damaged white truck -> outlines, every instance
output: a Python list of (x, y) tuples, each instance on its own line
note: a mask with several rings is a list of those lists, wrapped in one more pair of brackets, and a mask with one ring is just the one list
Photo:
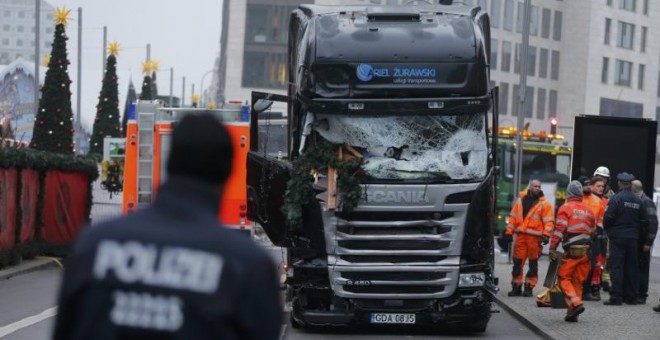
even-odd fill
[[(286, 296), (291, 305), (291, 322), (294, 327), (326, 325), (393, 324), (456, 326), (484, 332), (491, 315), (492, 294), (498, 292), (493, 271), (493, 238), (497, 137), (488, 135), (489, 120), (497, 132), (497, 89), (489, 86), (490, 29), (488, 15), (481, 9), (457, 4), (395, 7), (365, 6), (331, 7), (304, 5), (292, 12), (289, 29), (288, 96), (253, 92), (248, 175), (248, 217), (261, 225), (273, 243), (287, 249)], [(277, 120), (270, 105), (278, 101), (286, 103), (287, 142), (285, 150), (274, 150), (276, 143), (269, 142), (269, 120)]]

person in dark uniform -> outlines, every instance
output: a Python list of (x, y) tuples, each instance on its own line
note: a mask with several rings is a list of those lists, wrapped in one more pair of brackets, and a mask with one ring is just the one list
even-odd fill
[(624, 302), (632, 305), (636, 304), (639, 285), (638, 244), (640, 232), (647, 224), (646, 213), (641, 199), (631, 191), (631, 183), (634, 179), (633, 175), (623, 172), (617, 176), (619, 192), (610, 199), (604, 215), (604, 228), (610, 243), (610, 253), (607, 262), (607, 267), (610, 273), (612, 284), (609, 292), (611, 298), (603, 303), (606, 305), (620, 305)]
[(88, 228), (81, 234), (67, 260), (59, 295), (59, 306), (53, 339), (279, 339), (281, 324), (281, 308), (276, 268), (268, 254), (247, 237), (224, 227), (218, 221), (218, 210), (223, 185), (231, 172), (232, 146), (228, 133), (217, 119), (209, 114), (187, 115), (175, 125), (167, 167), (168, 181), (160, 187), (154, 204), (129, 216)]
[(632, 183), (632, 191), (642, 200), (643, 208), (646, 212), (648, 221), (646, 228), (642, 229), (639, 240), (638, 251), (638, 257), (640, 272), (640, 282), (638, 294), (637, 304), (645, 304), (648, 296), (650, 266), (651, 258), (650, 254), (657, 232), (658, 228), (657, 209), (652, 199), (647, 196), (644, 192), (642, 182), (638, 180), (634, 180)]

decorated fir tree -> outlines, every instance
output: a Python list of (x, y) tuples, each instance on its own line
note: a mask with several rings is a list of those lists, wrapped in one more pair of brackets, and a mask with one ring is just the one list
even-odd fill
[(149, 75), (152, 65), (151, 61), (144, 61), (142, 65), (143, 72), (145, 75), (142, 85), (141, 92), (139, 98), (141, 100), (154, 100), (154, 94), (152, 93), (153, 87), (153, 83), (152, 79)]
[(72, 154), (74, 149), (73, 136), (74, 130), (71, 104), (70, 79), (68, 73), (69, 62), (67, 58), (66, 42), (67, 38), (65, 29), (70, 11), (64, 8), (58, 8), (56, 14), (56, 24), (52, 48), (42, 92), (38, 110), (35, 120), (32, 139), (30, 146), (35, 149), (67, 154)]
[(126, 133), (130, 106), (133, 103), (137, 100), (137, 95), (132, 80), (129, 80), (129, 86), (126, 99), (125, 104), (124, 110), (122, 118), (122, 137), (126, 137)]
[(118, 102), (118, 81), (116, 69), (116, 58), (120, 45), (116, 42), (111, 42), (108, 48), (109, 54), (107, 59), (106, 68), (103, 79), (101, 92), (100, 92), (95, 121), (93, 127), (93, 131), (90, 142), (90, 154), (103, 155), (104, 141), (104, 137), (120, 137), (121, 133), (120, 128)]

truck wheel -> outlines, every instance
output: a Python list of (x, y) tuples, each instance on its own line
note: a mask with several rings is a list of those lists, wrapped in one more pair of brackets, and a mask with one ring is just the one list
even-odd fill
[(304, 324), (300, 323), (296, 321), (292, 314), (290, 314), (290, 319), (289, 317), (290, 324), (293, 329), (300, 329), (304, 328)]

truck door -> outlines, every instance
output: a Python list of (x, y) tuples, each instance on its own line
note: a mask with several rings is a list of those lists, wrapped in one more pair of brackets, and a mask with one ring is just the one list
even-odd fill
[(247, 214), (249, 219), (260, 224), (272, 242), (278, 246), (284, 246), (287, 225), (285, 217), (281, 210), (284, 195), (290, 175), (291, 164), (288, 160), (288, 124), (286, 118), (276, 107), (266, 107), (262, 104), (258, 105), (253, 95), (253, 107), (250, 123), (250, 149), (247, 156), (247, 199), (248, 205)]

